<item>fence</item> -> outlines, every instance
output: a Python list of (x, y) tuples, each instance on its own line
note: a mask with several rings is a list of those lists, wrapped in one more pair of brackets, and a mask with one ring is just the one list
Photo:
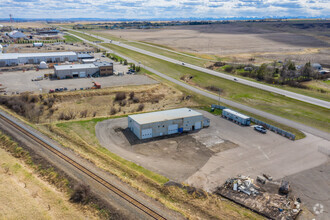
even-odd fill
[(261, 125), (269, 130), (281, 135), (290, 139), (291, 140), (295, 140), (295, 135), (289, 132), (285, 131), (281, 129), (266, 123), (257, 119), (253, 118), (251, 118), (251, 121), (256, 124)]
[[(257, 119), (251, 117), (251, 122), (252, 122), (256, 124), (261, 125), (269, 130), (274, 132), (278, 134), (283, 136), (284, 137), (289, 138), (291, 140), (295, 140), (295, 135), (289, 132), (288, 132), (276, 127), (264, 122)], [(222, 110), (227, 108), (224, 106), (212, 104), (211, 107), (216, 109), (220, 109)]]
[(224, 106), (212, 104), (211, 107), (212, 108), (224, 110), (222, 109), (226, 109), (226, 107)]

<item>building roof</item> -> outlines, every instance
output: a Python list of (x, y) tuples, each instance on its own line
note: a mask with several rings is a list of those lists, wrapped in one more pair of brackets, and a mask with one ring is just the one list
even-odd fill
[(61, 70), (76, 69), (83, 69), (94, 68), (98, 68), (93, 64), (75, 64), (71, 65), (55, 65), (54, 68), (56, 70)]
[(89, 59), (94, 58), (92, 55), (84, 53), (81, 53), (77, 54), (77, 55), (79, 59)]
[(15, 31), (17, 30), (13, 31), (9, 33), (8, 34), (9, 37), (14, 38), (24, 38), (27, 36), (25, 34), (19, 31)]
[(41, 57), (58, 56), (76, 56), (76, 53), (74, 52), (50, 52), (48, 53), (10, 53), (0, 54), (0, 59), (18, 59), (20, 57)]
[(141, 125), (142, 124), (146, 124), (158, 122), (163, 121), (173, 120), (188, 117), (199, 116), (203, 115), (202, 114), (196, 111), (192, 110), (188, 108), (181, 108), (177, 109), (169, 110), (154, 112), (141, 114), (133, 115), (128, 116)]
[(230, 109), (223, 109), (223, 111), (225, 111), (238, 117), (244, 119), (249, 119), (250, 117), (237, 112)]
[(104, 62), (94, 62), (94, 65), (99, 67), (104, 66), (111, 66), (114, 64), (110, 62), (102, 61)]

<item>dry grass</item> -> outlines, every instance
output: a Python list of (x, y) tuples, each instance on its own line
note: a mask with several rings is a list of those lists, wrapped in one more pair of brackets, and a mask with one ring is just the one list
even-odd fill
[(45, 22), (12, 22), (14, 23), (6, 22), (1, 22), (2, 25), (7, 26), (12, 26), (16, 28), (30, 28), (28, 27), (35, 28), (43, 28), (50, 27), (50, 25), (49, 25)]
[(83, 209), (78, 205), (74, 205), (68, 201), (69, 197), (66, 193), (60, 192), (39, 177), (30, 169), (23, 164), (19, 159), (15, 158), (5, 151), (1, 145), (0, 150), (1, 165), (0, 163), (0, 205), (1, 209), (0, 214), (0, 219), (27, 219), (25, 218), (34, 219), (85, 219), (86, 217), (90, 219), (97, 219), (97, 216), (89, 210)]
[[(180, 91), (162, 84), (153, 84), (155, 85), (132, 86), (120, 87), (97, 90), (60, 93), (57, 94), (45, 95), (44, 100), (52, 99), (52, 97), (55, 101), (51, 108), (45, 106), (45, 110), (43, 114), (40, 118), (40, 123), (45, 123), (58, 121), (62, 113), (63, 114), (68, 115), (72, 113), (75, 117), (71, 118), (68, 116), (69, 120), (74, 119), (98, 117), (106, 117), (139, 112), (139, 105), (143, 103), (144, 105), (144, 111), (151, 111), (186, 106), (196, 106), (197, 104), (191, 100), (182, 100), (183, 95)], [(118, 93), (125, 93), (126, 97), (124, 100), (116, 101), (115, 98)], [(134, 99), (130, 99), (129, 94), (134, 91)], [(115, 113), (111, 111), (115, 108)]]

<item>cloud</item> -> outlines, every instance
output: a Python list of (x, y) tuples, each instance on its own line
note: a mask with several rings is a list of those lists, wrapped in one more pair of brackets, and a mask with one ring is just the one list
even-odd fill
[(128, 19), (173, 18), (185, 18), (194, 17), (205, 18), (242, 17), (251, 17), (288, 16), (292, 17), (297, 16), (309, 16), (330, 17), (330, 7), (329, 0), (156, 0), (62, 0), (0, 0), (1, 9), (0, 14), (0, 18), (8, 18), (8, 14), (13, 14), (14, 18), (95, 18), (115, 19), (124, 18)]

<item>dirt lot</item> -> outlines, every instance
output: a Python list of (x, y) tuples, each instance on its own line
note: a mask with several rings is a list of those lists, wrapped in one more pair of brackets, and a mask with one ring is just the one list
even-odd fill
[(24, 218), (39, 219), (97, 219), (96, 215), (87, 210), (83, 210), (76, 205), (68, 202), (69, 198), (65, 193), (60, 192), (36, 175), (20, 161), (12, 156), (10, 154), (0, 147), (0, 155), (1, 159), (0, 170), (0, 219), (26, 219)]
[[(130, 40), (143, 41), (164, 45), (184, 51), (193, 53), (208, 54), (214, 54), (223, 57), (230, 57), (239, 61), (247, 61), (249, 58), (254, 57), (262, 59), (282, 59), (289, 58), (305, 62), (309, 60), (317, 62), (329, 64), (330, 56), (329, 46), (330, 40), (326, 37), (321, 37), (322, 35), (326, 36), (327, 28), (323, 32), (312, 30), (306, 33), (298, 29), (281, 29), (274, 26), (260, 25), (255, 25), (243, 23), (234, 23), (232, 24), (196, 25), (164, 28), (155, 30), (102, 30), (103, 32)], [(316, 51), (307, 50), (311, 48), (324, 48)]]

